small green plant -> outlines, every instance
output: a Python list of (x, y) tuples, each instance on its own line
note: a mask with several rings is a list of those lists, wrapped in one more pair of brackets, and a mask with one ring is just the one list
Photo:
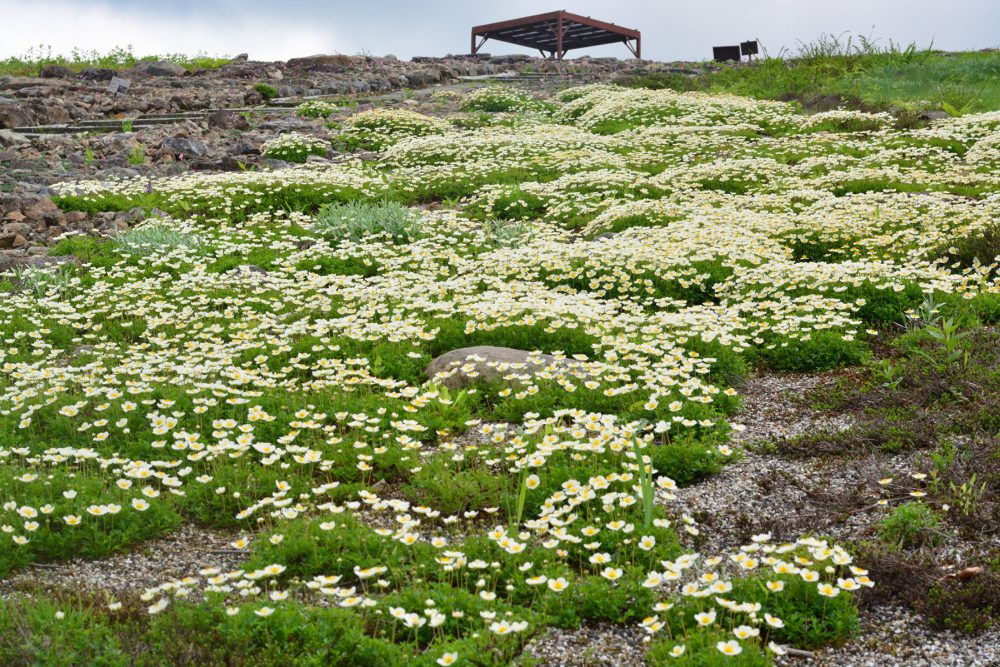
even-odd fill
[(647, 529), (652, 525), (653, 511), (655, 496), (652, 479), (653, 470), (651, 469), (652, 461), (648, 462), (640, 447), (638, 438), (633, 437), (633, 451), (636, 462), (636, 468), (640, 487), (643, 506), (643, 526)]
[(200, 248), (202, 244), (198, 238), (162, 224), (151, 224), (130, 229), (119, 233), (113, 238), (113, 242), (119, 251), (133, 255), (144, 255), (161, 254), (180, 247), (195, 249)]
[(987, 482), (978, 483), (977, 474), (973, 474), (968, 480), (959, 485), (949, 481), (948, 496), (952, 504), (961, 516), (967, 518), (975, 514), (981, 506), (983, 497), (987, 494)]
[(92, 150), (90, 146), (86, 146), (84, 154), (84, 160), (86, 164), (93, 164), (95, 160), (95, 155)]
[(940, 543), (943, 537), (941, 532), (942, 524), (940, 517), (926, 504), (919, 502), (908, 502), (898, 506), (888, 515), (882, 519), (879, 528), (879, 536), (886, 543), (898, 549), (913, 548)]
[(133, 146), (129, 153), (128, 162), (133, 165), (141, 165), (145, 163), (145, 156), (143, 144), (138, 144)]
[(63, 263), (54, 269), (43, 269), (31, 266), (14, 270), (14, 276), (17, 283), (22, 289), (32, 292), (38, 297), (44, 296), (51, 291), (59, 291), (70, 285), (74, 275), (73, 267)]
[(926, 328), (927, 334), (942, 345), (944, 354), (943, 358), (939, 355), (917, 349), (916, 353), (934, 364), (937, 369), (944, 370), (960, 364), (962, 368), (968, 368), (969, 352), (962, 347), (962, 342), (968, 335), (969, 331), (960, 331), (960, 325), (955, 322), (953, 318), (949, 318)]
[(260, 94), (264, 100), (269, 101), (277, 97), (278, 96), (278, 92), (276, 88), (266, 83), (258, 83), (253, 85), (253, 90)]
[(875, 367), (879, 378), (881, 381), (881, 386), (888, 389), (895, 389), (901, 383), (904, 378), (903, 371), (901, 365), (893, 363), (891, 359), (880, 359)]
[(121, 125), (121, 129), (123, 133), (128, 133), (132, 132), (133, 127), (134, 119), (130, 118), (127, 118), (122, 121)]
[(359, 240), (368, 236), (384, 235), (397, 242), (407, 242), (418, 238), (420, 231), (419, 218), (414, 211), (394, 201), (384, 200), (379, 203), (360, 202), (338, 203), (325, 206), (318, 212), (313, 229), (323, 235), (337, 240), (344, 239)]
[(911, 311), (907, 311), (904, 326), (907, 332), (911, 333), (919, 329), (936, 325), (941, 321), (942, 317), (940, 311), (943, 305), (936, 301), (933, 293), (929, 293), (917, 308)]
[(488, 234), (491, 241), (499, 245), (519, 246), (530, 240), (533, 235), (533, 229), (530, 223), (523, 221), (503, 220), (490, 218), (484, 223)]

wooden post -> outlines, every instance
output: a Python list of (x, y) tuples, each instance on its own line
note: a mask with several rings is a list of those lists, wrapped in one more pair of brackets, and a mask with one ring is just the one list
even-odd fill
[(557, 59), (561, 61), (563, 58), (564, 53), (563, 46), (563, 17), (560, 12), (557, 22)]

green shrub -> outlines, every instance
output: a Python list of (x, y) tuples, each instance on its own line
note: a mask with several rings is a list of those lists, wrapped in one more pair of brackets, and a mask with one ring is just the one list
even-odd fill
[(357, 201), (346, 203), (337, 203), (324, 206), (317, 214), (313, 228), (317, 233), (334, 240), (350, 239), (359, 240), (369, 236), (383, 235), (396, 242), (408, 242), (420, 237), (420, 218), (413, 210), (396, 202), (384, 200), (379, 203)]
[(277, 97), (278, 93), (277, 88), (265, 83), (254, 84), (253, 89), (261, 95), (263, 99), (268, 101)]
[(162, 254), (178, 248), (189, 248), (193, 250), (200, 250), (203, 246), (202, 242), (195, 236), (161, 224), (151, 224), (129, 229), (114, 235), (112, 242), (118, 251), (126, 254), (146, 256), (156, 254)]
[(342, 125), (342, 131), (335, 137), (349, 150), (362, 149), (376, 151), (384, 149), (406, 138), (442, 134), (449, 130), (449, 124), (436, 118), (405, 109), (389, 109), (375, 108), (358, 113), (348, 118)]
[(938, 248), (938, 255), (950, 265), (957, 264), (959, 268), (966, 269), (971, 268), (978, 263), (984, 265), (992, 265), (999, 261), (1000, 255), (1000, 223), (994, 223), (976, 232), (955, 240), (947, 247)]
[(970, 635), (977, 635), (993, 627), (1000, 616), (1000, 576), (995, 569), (988, 569), (981, 574), (969, 580), (953, 579), (946, 579), (935, 584), (928, 593), (923, 610), (935, 627), (953, 630)]
[(295, 132), (291, 132), (279, 136), (264, 143), (261, 148), (261, 153), (264, 157), (298, 163), (305, 163), (310, 155), (326, 156), (332, 146), (325, 140)]
[(843, 332), (825, 330), (812, 333), (807, 340), (799, 339), (795, 340), (779, 339), (773, 345), (751, 351), (753, 355), (757, 355), (773, 368), (779, 370), (801, 371), (824, 370), (861, 364), (867, 359), (869, 353), (867, 348), (862, 342), (855, 340), (845, 340)]
[(879, 536), (886, 543), (900, 549), (917, 547), (937, 544), (943, 540), (941, 519), (935, 511), (926, 504), (919, 502), (908, 502), (898, 506), (889, 514), (882, 519), (879, 525)]
[(546, 108), (545, 104), (533, 98), (524, 91), (501, 85), (492, 85), (470, 92), (461, 103), (460, 110), (465, 111), (504, 112), (538, 110)]

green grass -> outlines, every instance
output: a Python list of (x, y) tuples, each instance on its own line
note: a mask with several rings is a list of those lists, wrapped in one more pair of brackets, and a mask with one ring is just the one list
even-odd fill
[(210, 56), (202, 51), (195, 55), (173, 54), (138, 56), (134, 53), (132, 44), (125, 47), (116, 47), (105, 53), (92, 50), (73, 49), (68, 56), (58, 53), (54, 53), (51, 46), (41, 44), (37, 47), (29, 48), (27, 52), (19, 56), (12, 56), (0, 61), (0, 75), (23, 76), (37, 76), (40, 68), (47, 65), (65, 66), (76, 72), (88, 67), (107, 68), (119, 70), (133, 67), (141, 61), (156, 61), (165, 60), (173, 62), (191, 71), (217, 68), (231, 61), (230, 56)]
[(619, 83), (627, 86), (655, 89), (667, 88), (680, 91), (707, 90), (744, 95), (760, 99), (798, 100), (808, 107), (837, 106), (839, 100), (846, 105), (869, 109), (942, 109), (955, 114), (1000, 110), (1000, 52), (942, 52), (931, 48), (921, 49), (912, 44), (905, 47), (891, 43), (885, 46), (868, 37), (856, 38), (846, 35), (825, 35), (812, 42), (800, 44), (797, 53), (763, 57), (752, 67), (727, 67), (695, 77), (687, 77), (672, 73), (650, 72), (623, 78)]

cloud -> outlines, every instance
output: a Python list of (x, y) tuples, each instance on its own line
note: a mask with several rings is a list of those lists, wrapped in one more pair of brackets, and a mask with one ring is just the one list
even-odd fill
[[(35, 0), (31, 2), (0, 2), (0, 14), (5, 24), (0, 57), (24, 54), (28, 49), (42, 45), (51, 46), (54, 52), (68, 55), (72, 49), (107, 51), (114, 47), (133, 45), (136, 55), (207, 52), (211, 55), (249, 53), (252, 58), (260, 60), (281, 60), (300, 55), (319, 53), (352, 53), (357, 48), (328, 25), (260, 8), (249, 11), (232, 8), (222, 12), (198, 10), (191, 7), (178, 11), (176, 6), (168, 13), (153, 12), (136, 3), (116, 6), (109, 2), (72, 2), (56, 0)], [(203, 6), (219, 9), (206, 1)]]
[[(502, 4), (447, 0), (207, 0), (0, 0), (0, 12), (5, 30), (0, 46), (0, 57), (22, 54), (29, 47), (48, 43), (64, 54), (74, 47), (103, 50), (132, 43), (139, 54), (174, 52), (224, 54), (248, 52), (253, 59), (271, 60), (318, 53), (393, 53), (401, 57), (468, 52), (470, 26), (552, 10), (548, 0), (508, 0)], [(1000, 2), (996, 0), (951, 0), (945, 8), (939, 0), (841, 0), (825, 3), (814, 0), (715, 0), (711, 4), (663, 0), (577, 0), (563, 5), (570, 11), (642, 30), (644, 56), (660, 60), (709, 59), (712, 46), (759, 38), (771, 54), (816, 39), (821, 33), (867, 35), (898, 43), (958, 50), (1000, 46)], [(628, 56), (621, 44), (574, 52), (570, 55)], [(492, 53), (531, 52), (519, 47), (490, 41), (484, 49)]]

